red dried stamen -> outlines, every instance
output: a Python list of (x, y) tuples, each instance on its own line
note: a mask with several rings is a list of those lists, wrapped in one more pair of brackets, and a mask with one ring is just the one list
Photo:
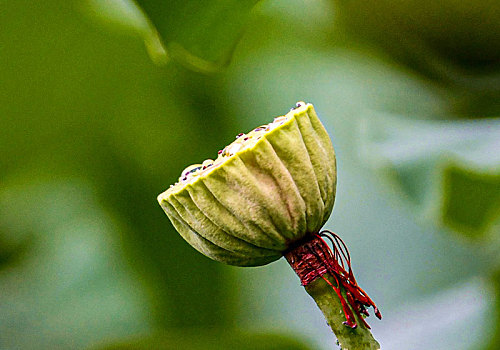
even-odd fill
[[(362, 289), (358, 285), (356, 281), (351, 268), (350, 255), (345, 244), (339, 236), (330, 231), (324, 231), (316, 235), (310, 240), (286, 253), (286, 258), (301, 280), (303, 287), (321, 277), (325, 282), (331, 286), (339, 298), (346, 318), (344, 324), (355, 329), (357, 325), (353, 310), (365, 326), (370, 329), (369, 325), (365, 321), (362, 315), (369, 316), (368, 312), (366, 308), (372, 306), (376, 316), (380, 319), (381, 315), (378, 309), (374, 303)], [(328, 274), (335, 280), (335, 284), (329, 281), (324, 275)], [(323, 238), (327, 238), (332, 244), (332, 250), (328, 245)], [(346, 298), (341, 293), (342, 288), (345, 292)]]

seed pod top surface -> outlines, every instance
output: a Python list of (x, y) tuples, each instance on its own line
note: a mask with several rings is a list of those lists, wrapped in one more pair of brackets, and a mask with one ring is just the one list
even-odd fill
[(332, 144), (312, 105), (300, 101), (288, 114), (275, 118), (273, 122), (258, 127), (246, 134), (239, 134), (236, 140), (221, 150), (215, 160), (206, 160), (201, 164), (191, 165), (183, 171), (178, 181), (158, 197), (159, 202), (174, 226), (184, 239), (200, 252), (211, 258), (231, 265), (248, 266), (264, 265), (280, 258), (290, 245), (306, 236), (318, 233), (331, 214), (335, 198), (336, 182), (336, 161)]

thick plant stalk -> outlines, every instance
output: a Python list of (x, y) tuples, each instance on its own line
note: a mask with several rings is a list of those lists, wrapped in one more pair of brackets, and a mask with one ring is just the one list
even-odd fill
[[(341, 302), (337, 295), (326, 281), (320, 277), (306, 286), (305, 289), (310, 296), (314, 299), (337, 338), (341, 349), (346, 350), (376, 350), (380, 349), (379, 343), (375, 340), (370, 331), (356, 313), (352, 313), (356, 319), (358, 326), (354, 329), (343, 324), (346, 320)], [(329, 283), (335, 283), (334, 279), (331, 275), (327, 274), (323, 276), (331, 282)], [(345, 299), (345, 291), (342, 290)]]

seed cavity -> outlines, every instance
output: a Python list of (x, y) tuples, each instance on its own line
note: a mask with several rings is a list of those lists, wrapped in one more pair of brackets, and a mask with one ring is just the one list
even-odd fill
[[(237, 134), (234, 141), (222, 149), (218, 151), (218, 156), (215, 160), (209, 159), (205, 160), (202, 164), (195, 164), (188, 167), (182, 172), (177, 183), (174, 185), (170, 186), (170, 188), (185, 184), (193, 181), (200, 176), (209, 172), (218, 166), (222, 164), (228, 159), (244, 149), (252, 147), (266, 134), (282, 125), (292, 118), (293, 118), (293, 113), (290, 113), (274, 118), (273, 122), (255, 128), (246, 134), (242, 133)], [(304, 102), (298, 102), (295, 107), (290, 110), (292, 111), (307, 104)]]

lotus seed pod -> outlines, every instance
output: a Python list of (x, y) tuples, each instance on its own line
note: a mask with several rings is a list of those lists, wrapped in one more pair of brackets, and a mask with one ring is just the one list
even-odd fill
[(208, 257), (230, 265), (247, 266), (263, 265), (274, 261), (283, 256), (284, 252), (296, 242), (318, 233), (329, 217), (334, 205), (336, 185), (336, 162), (334, 150), (330, 139), (311, 104), (300, 102), (288, 114), (276, 118), (270, 123), (256, 128), (246, 134), (239, 134), (234, 141), (219, 152), (217, 159), (189, 166), (182, 173), (178, 181), (158, 197), (158, 201), (176, 229), (189, 244)]

